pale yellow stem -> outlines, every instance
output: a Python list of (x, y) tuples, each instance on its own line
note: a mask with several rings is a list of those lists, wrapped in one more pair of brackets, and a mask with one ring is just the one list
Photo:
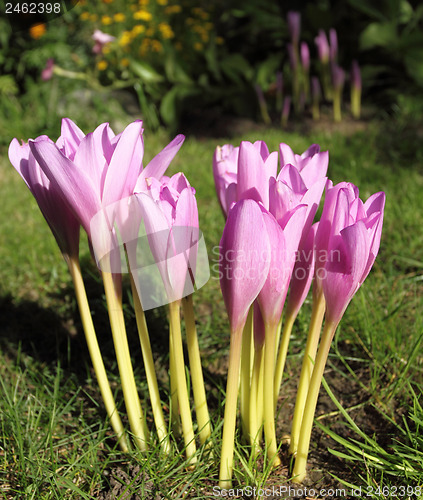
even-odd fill
[(253, 340), (253, 305), (251, 305), (243, 331), (242, 337), (240, 377), (240, 411), (243, 434), (247, 439), (250, 433), (249, 426), (250, 392), (250, 388), (252, 368), (252, 352), (251, 347)]
[(325, 325), (310, 382), (301, 427), (298, 445), (298, 449), (296, 455), (293, 473), (293, 481), (300, 483), (305, 479), (306, 473), (306, 468), (312, 429), (317, 402), (322, 379), (332, 340), (338, 323), (325, 323)]
[(260, 433), (263, 421), (263, 390), (260, 391), (260, 382), (262, 382), (262, 377), (259, 376), (263, 374), (263, 360), (264, 352), (263, 345), (260, 345), (255, 348), (253, 369), (251, 381), (249, 414), (250, 442), (252, 450), (251, 453), (255, 458), (260, 450)]
[(283, 320), (282, 315), (278, 323), (276, 336), (276, 340), (275, 347), (276, 347), (275, 352), (275, 362), (276, 362), (278, 354), (278, 347), (280, 342), (282, 329), (282, 324)]
[(227, 378), (226, 397), (222, 441), (222, 448), (219, 479), (219, 485), (221, 489), (226, 489), (231, 488), (232, 482), (233, 465), (234, 445), (236, 422), (238, 391), (242, 337), (242, 330), (231, 332), (228, 375)]
[(174, 373), (177, 379), (177, 390), (180, 413), (184, 440), (187, 458), (190, 459), (191, 465), (197, 461), (195, 456), (196, 448), (192, 420), (191, 410), (190, 406), (185, 373), (185, 368), (181, 330), (180, 323), (180, 301), (176, 301), (169, 304), (169, 312), (172, 340), (172, 346), (174, 354)]
[(275, 365), (275, 349), (277, 326), (266, 323), (265, 328), (264, 359), (264, 391), (263, 395), (264, 423), (264, 430), (267, 453), (269, 463), (273, 466), (277, 466), (281, 464), (278, 454), (276, 437), (275, 422), (274, 387)]
[(110, 322), (120, 376), (130, 427), (136, 443), (140, 450), (145, 451), (147, 448), (148, 434), (136, 386), (125, 328), (121, 298), (120, 293), (116, 289), (112, 274), (103, 271), (102, 274)]
[(167, 454), (170, 452), (170, 443), (162, 409), (160, 396), (154, 363), (145, 315), (138, 295), (137, 290), (132, 273), (130, 273), (131, 288), (133, 297), (135, 314), (145, 369), (152, 409), (158, 437), (163, 451)]
[(290, 337), (292, 330), (293, 325), (295, 321), (296, 315), (289, 315), (285, 318), (285, 322), (281, 338), (281, 343), (280, 343), (278, 356), (276, 364), (275, 373), (274, 389), (275, 389), (274, 395), (275, 407), (276, 408), (281, 386), (284, 369), (286, 360)]
[(188, 351), (193, 391), (195, 407), (201, 445), (203, 444), (210, 438), (211, 432), (211, 426), (203, 377), (200, 352), (194, 314), (193, 301), (192, 295), (182, 299), (183, 310), (185, 321)]
[(172, 326), (173, 325), (169, 324), (169, 363), (170, 385), (170, 394), (171, 416), (171, 426), (175, 437), (179, 437), (181, 434), (181, 428), (179, 414), (178, 392), (177, 387), (177, 375), (176, 371), (174, 350), (173, 343)]
[(325, 301), (323, 293), (318, 293), (317, 297), (313, 296), (313, 305), (307, 341), (302, 366), (295, 405), (294, 409), (294, 413), (291, 431), (289, 452), (294, 455), (297, 451), (298, 442), (305, 403), (307, 396), (314, 361), (316, 354), (322, 324), (325, 310)]
[(125, 435), (122, 422), (118, 413), (114, 399), (107, 376), (97, 339), (86, 293), (78, 258), (73, 258), (66, 259), (74, 285), (76, 297), (81, 319), (89, 352), (106, 410), (112, 426), (117, 436), (122, 451), (126, 452), (130, 449)]
[(264, 363), (264, 349), (262, 349), (262, 357), (259, 375), (259, 379), (257, 399), (256, 407), (257, 409), (257, 420), (259, 428), (259, 432), (258, 434), (257, 441), (260, 443), (262, 439), (263, 429), (264, 407)]
[(341, 107), (342, 93), (342, 89), (334, 89), (333, 100), (333, 113), (334, 121), (337, 122), (341, 122), (342, 118)]

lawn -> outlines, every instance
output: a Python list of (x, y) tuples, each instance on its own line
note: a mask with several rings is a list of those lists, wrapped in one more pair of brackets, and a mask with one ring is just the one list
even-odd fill
[[(364, 122), (358, 127), (301, 128), (289, 131), (253, 127), (232, 138), (189, 137), (172, 164), (171, 173), (182, 170), (196, 190), (200, 222), (208, 247), (212, 278), (194, 296), (203, 364), (214, 428), (212, 457), (200, 448), (200, 460), (194, 470), (188, 469), (181, 453), (164, 456), (154, 444), (148, 453), (121, 454), (110, 428), (92, 370), (67, 269), (54, 240), (26, 186), (9, 163), (6, 149), (0, 151), (1, 216), (0, 325), (0, 493), (3, 498), (65, 499), (96, 498), (204, 498), (212, 495), (218, 482), (218, 463), (229, 341), (229, 327), (216, 273), (216, 249), (225, 223), (214, 192), (212, 161), (215, 146), (229, 142), (237, 146), (241, 140), (264, 140), (273, 151), (284, 141), (298, 154), (315, 142), (330, 153), (328, 176), (335, 182), (346, 180), (358, 185), (362, 200), (380, 189), (386, 192), (385, 218), (380, 252), (368, 279), (350, 304), (333, 343), (325, 374), (328, 390), (321, 389), (312, 441), (307, 488), (340, 488), (336, 498), (351, 498), (351, 487), (361, 488), (362, 498), (423, 498), (419, 488), (423, 481), (423, 440), (419, 434), (423, 421), (422, 397), (423, 283), (423, 214), (421, 207), (423, 180), (420, 161), (423, 149), (416, 147), (405, 157), (403, 144), (390, 123)], [(123, 403), (100, 278), (90, 255), (85, 237), (81, 239), (81, 258), (93, 318), (118, 404)], [(277, 430), (279, 439), (289, 432), (297, 382), (307, 331), (311, 303), (306, 301), (294, 328), (281, 395)], [(235, 486), (277, 487), (288, 484), (290, 467), (286, 446), (281, 444), (282, 465), (271, 473), (262, 461), (249, 461), (242, 442), (236, 445)], [(165, 309), (156, 309), (146, 315), (164, 402), (168, 401), (167, 372), (167, 326)], [(147, 388), (128, 287), (124, 295), (127, 328), (137, 383), (147, 413)], [(151, 158), (170, 140), (163, 131), (153, 134), (146, 132), (146, 158)]]

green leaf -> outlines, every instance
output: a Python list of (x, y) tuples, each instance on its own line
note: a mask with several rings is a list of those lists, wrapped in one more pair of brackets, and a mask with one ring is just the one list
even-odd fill
[(418, 85), (423, 87), (423, 48), (418, 48), (414, 49), (409, 49), (406, 53), (404, 57), (404, 62), (408, 73), (414, 80)]
[(130, 63), (130, 68), (136, 76), (137, 76), (145, 83), (156, 83), (164, 81), (164, 77), (155, 70), (152, 66), (145, 62), (136, 61), (132, 59)]
[(391, 22), (381, 23), (376, 23), (376, 22), (368, 25), (362, 33), (360, 37), (360, 45), (362, 49), (370, 49), (376, 47), (383, 47), (391, 51), (397, 47), (398, 39), (396, 24)]
[(279, 55), (276, 54), (269, 57), (263, 62), (259, 65), (256, 78), (256, 83), (265, 90), (270, 86), (268, 85), (276, 80), (276, 74), (277, 70), (281, 67), (281, 61)]
[(7, 96), (16, 95), (18, 92), (18, 88), (13, 77), (10, 75), (2, 75), (4, 76), (0, 76), (0, 96)]
[(241, 83), (244, 81), (250, 81), (253, 76), (253, 70), (249, 63), (242, 55), (238, 54), (231, 54), (223, 59), (221, 62), (221, 69), (224, 74), (233, 82), (237, 83)]
[(169, 81), (173, 83), (181, 83), (188, 84), (192, 83), (192, 80), (175, 58), (174, 54), (170, 53), (165, 62), (165, 68), (164, 66), (166, 76)]

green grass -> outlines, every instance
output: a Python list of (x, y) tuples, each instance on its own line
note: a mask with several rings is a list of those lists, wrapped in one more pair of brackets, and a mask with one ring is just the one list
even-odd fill
[[(420, 385), (423, 381), (420, 355), (423, 329), (423, 214), (421, 207), (423, 180), (418, 164), (402, 159), (391, 147), (383, 124), (373, 123), (364, 131), (348, 134), (315, 130), (306, 133), (259, 130), (229, 139), (197, 139), (189, 137), (171, 167), (171, 174), (182, 169), (197, 192), (200, 222), (208, 246), (212, 279), (194, 296), (204, 369), (215, 430), (214, 460), (200, 449), (200, 465), (193, 471), (187, 469), (182, 453), (165, 457), (154, 447), (145, 455), (126, 456), (120, 453), (107, 422), (82, 335), (70, 278), (51, 234), (27, 188), (7, 161), (7, 150), (0, 151), (0, 182), (2, 197), (0, 267), (0, 498), (68, 499), (99, 498), (102, 491), (120, 491), (118, 498), (125, 498), (118, 479), (129, 484), (127, 490), (144, 498), (201, 498), (212, 495), (217, 479), (220, 429), (225, 387), (225, 362), (229, 343), (228, 324), (215, 270), (216, 253), (224, 223), (214, 191), (211, 161), (216, 144), (264, 139), (273, 151), (282, 140), (300, 153), (314, 141), (330, 151), (329, 176), (335, 183), (345, 179), (358, 185), (362, 199), (376, 191), (385, 190), (387, 198), (381, 249), (373, 270), (350, 305), (333, 344), (326, 373), (333, 399), (321, 392), (324, 404), (318, 406), (318, 428), (313, 435), (311, 469), (323, 469), (323, 481), (329, 482), (331, 473), (354, 487), (420, 485), (423, 481), (423, 442), (419, 435), (423, 420)], [(116, 399), (122, 407), (122, 399), (100, 282), (89, 256), (85, 238), (81, 241), (81, 254), (89, 298)], [(311, 304), (306, 303), (295, 326), (288, 362), (283, 401), (288, 410), (295, 389)], [(238, 444), (235, 476), (239, 486), (271, 484), (280, 485), (288, 478), (286, 471), (272, 476), (265, 464), (248, 461), (242, 444)], [(163, 308), (147, 315), (163, 398), (167, 402), (166, 373), (166, 322)], [(148, 394), (130, 305), (125, 306), (136, 379), (144, 402)], [(146, 159), (151, 158), (168, 140), (164, 133), (153, 135), (146, 132)], [(334, 450), (333, 463), (319, 462), (323, 446)], [(280, 422), (279, 431), (289, 431), (289, 420)], [(145, 403), (151, 429), (152, 414)]]

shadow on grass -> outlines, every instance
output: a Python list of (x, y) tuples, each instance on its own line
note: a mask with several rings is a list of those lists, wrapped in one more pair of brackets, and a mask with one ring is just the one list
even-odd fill
[[(70, 280), (66, 285), (47, 297), (45, 306), (36, 301), (22, 300), (17, 301), (10, 295), (0, 296), (0, 348), (9, 359), (24, 365), (26, 360), (21, 355), (30, 357), (41, 365), (46, 365), (53, 369), (59, 363), (65, 375), (73, 374), (81, 385), (86, 386), (88, 371), (94, 379), (94, 374), (74, 293), (73, 285)], [(98, 341), (106, 369), (111, 378), (118, 382), (119, 376), (102, 281), (97, 269), (88, 256), (81, 261), (85, 286)], [(169, 334), (165, 306), (145, 312), (159, 385), (163, 400), (167, 402), (169, 355), (168, 340)], [(125, 320), (128, 341), (134, 372), (140, 392), (147, 396), (147, 388), (143, 361), (134, 313), (131, 304), (129, 281), (128, 276), (123, 276), (123, 296)], [(225, 370), (217, 370), (203, 359), (204, 378), (210, 390), (211, 405), (217, 408), (220, 402), (219, 390), (225, 387)], [(185, 361), (188, 365), (188, 355), (185, 349)], [(97, 391), (97, 385), (93, 384), (92, 390)]]

